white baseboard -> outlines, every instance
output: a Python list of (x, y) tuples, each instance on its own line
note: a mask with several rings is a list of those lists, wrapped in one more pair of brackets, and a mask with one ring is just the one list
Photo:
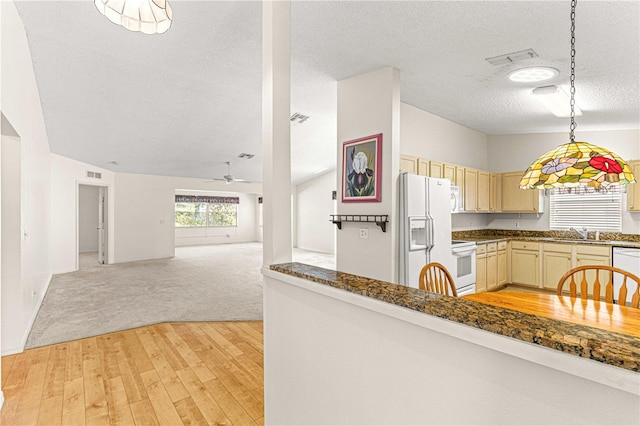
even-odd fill
[(9, 348), (1, 347), (1, 356), (11, 355), (23, 352), (29, 335), (42, 304), (45, 296), (48, 291), (50, 285), (52, 280), (52, 275), (49, 275), (47, 283), (43, 291), (41, 291), (35, 308), (28, 323), (23, 336), (19, 345)]

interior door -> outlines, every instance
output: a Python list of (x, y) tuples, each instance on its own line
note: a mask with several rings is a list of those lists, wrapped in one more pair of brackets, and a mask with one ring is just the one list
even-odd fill
[(99, 187), (98, 208), (98, 225), (97, 229), (98, 233), (98, 263), (103, 264), (107, 263), (106, 261), (107, 245), (107, 241), (105, 229), (106, 219), (106, 213), (107, 209), (106, 202), (107, 187)]

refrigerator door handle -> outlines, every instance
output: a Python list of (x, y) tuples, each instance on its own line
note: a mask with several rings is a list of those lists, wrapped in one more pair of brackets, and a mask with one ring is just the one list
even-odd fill
[(428, 229), (427, 238), (427, 250), (431, 250), (434, 246), (434, 219), (428, 216), (427, 220), (428, 224), (427, 225)]

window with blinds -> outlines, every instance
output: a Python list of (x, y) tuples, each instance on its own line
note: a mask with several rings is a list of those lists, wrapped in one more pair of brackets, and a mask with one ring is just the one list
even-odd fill
[(572, 227), (585, 227), (590, 231), (598, 231), (621, 232), (622, 228), (622, 196), (621, 192), (613, 193), (595, 193), (572, 194), (550, 194), (550, 230), (566, 230)]

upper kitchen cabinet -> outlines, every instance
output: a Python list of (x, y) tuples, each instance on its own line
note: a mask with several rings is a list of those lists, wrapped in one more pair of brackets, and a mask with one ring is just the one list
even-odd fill
[(443, 168), (443, 177), (450, 180), (451, 181), (451, 185), (460, 185), (457, 183), (456, 176), (456, 166), (452, 164), (450, 164), (444, 163)]
[(430, 174), (430, 161), (422, 158), (418, 158), (417, 163), (418, 165), (417, 174), (423, 176), (429, 176)]
[(490, 173), (489, 180), (490, 178), (489, 199), (489, 211), (493, 213), (501, 211), (501, 194), (502, 178), (502, 174)]
[(400, 172), (406, 172), (410, 173), (417, 174), (418, 159), (419, 158), (405, 155), (400, 155)]
[(428, 176), (436, 178), (443, 178), (444, 176), (444, 164), (441, 162), (431, 160), (429, 166), (429, 174)]
[(640, 211), (640, 160), (629, 161), (630, 168), (631, 167), (635, 177), (636, 183), (628, 185), (627, 192), (627, 200), (628, 210), (636, 212)]
[(519, 187), (523, 172), (510, 172), (502, 174), (501, 208), (501, 212), (531, 213), (543, 213), (542, 191), (538, 190), (523, 190)]
[(490, 198), (490, 173), (485, 171), (469, 168), (465, 168), (464, 173), (464, 210), (470, 212), (489, 212)]

